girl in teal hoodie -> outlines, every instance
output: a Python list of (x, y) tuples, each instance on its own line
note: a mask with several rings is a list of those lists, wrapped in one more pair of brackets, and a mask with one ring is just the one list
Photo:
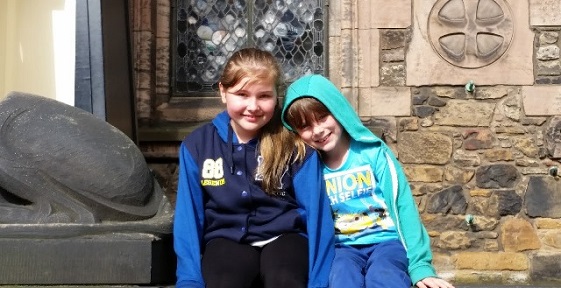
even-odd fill
[(429, 237), (422, 223), (407, 180), (398, 161), (387, 145), (364, 126), (353, 108), (332, 82), (320, 75), (308, 75), (299, 79), (288, 87), (282, 114), (283, 123), (287, 128), (296, 132), (305, 142), (318, 150), (322, 157), (324, 177), (335, 223), (336, 239), (336, 252), (330, 275), (330, 287), (395, 287), (408, 288), (413, 284), (420, 288), (453, 288), (450, 283), (437, 277), (432, 262)]

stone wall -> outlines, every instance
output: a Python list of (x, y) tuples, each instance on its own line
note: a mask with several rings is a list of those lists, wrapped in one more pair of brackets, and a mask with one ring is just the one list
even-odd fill
[[(424, 222), (431, 236), (435, 265), (441, 276), (459, 282), (484, 282), (523, 283), (547, 281), (561, 282), (561, 181), (554, 175), (555, 167), (561, 166), (561, 66), (560, 58), (561, 0), (330, 0), (329, 5), (329, 75), (355, 107), (366, 125), (384, 137), (403, 165), (410, 182)], [(170, 95), (169, 48), (170, 0), (131, 0), (136, 79), (137, 103), (141, 149), (173, 201), (175, 193), (178, 144), (195, 122), (208, 120), (223, 107), (216, 99), (181, 99)]]

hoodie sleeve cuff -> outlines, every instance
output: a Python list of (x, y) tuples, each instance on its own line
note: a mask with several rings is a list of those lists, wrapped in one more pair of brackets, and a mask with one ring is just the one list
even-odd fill
[(424, 265), (415, 268), (409, 272), (412, 283), (414, 285), (419, 281), (420, 281), (425, 278), (429, 277), (433, 277), (440, 278), (440, 277), (436, 275), (434, 268), (430, 265)]

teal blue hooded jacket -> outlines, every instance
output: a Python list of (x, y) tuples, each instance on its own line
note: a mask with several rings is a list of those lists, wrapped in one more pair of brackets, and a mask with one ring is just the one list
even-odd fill
[(334, 117), (347, 132), (353, 140), (381, 148), (387, 157), (380, 157), (378, 161), (385, 161), (385, 163), (371, 163), (372, 168), (378, 165), (388, 165), (389, 173), (377, 182), (382, 188), (384, 200), (388, 207), (388, 211), (396, 227), (398, 235), (406, 250), (409, 261), (408, 272), (414, 284), (427, 277), (438, 277), (432, 264), (432, 256), (429, 236), (422, 222), (408, 182), (400, 164), (389, 147), (366, 127), (362, 123), (355, 110), (332, 82), (320, 75), (307, 75), (297, 80), (288, 87), (282, 112), (282, 123), (290, 130), (294, 129), (286, 122), (285, 114), (288, 107), (299, 98), (312, 97), (323, 103), (329, 110)]

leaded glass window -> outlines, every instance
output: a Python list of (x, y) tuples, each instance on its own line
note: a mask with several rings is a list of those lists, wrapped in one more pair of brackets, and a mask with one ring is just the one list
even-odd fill
[(324, 74), (326, 70), (326, 17), (324, 0), (199, 0), (176, 0), (172, 30), (175, 34), (172, 52), (173, 68), (172, 80), (175, 94), (191, 96), (216, 95), (217, 82), (226, 61), (237, 49), (244, 47), (259, 47), (273, 53), (281, 64), (286, 82), (291, 82), (302, 75), (310, 73)]

